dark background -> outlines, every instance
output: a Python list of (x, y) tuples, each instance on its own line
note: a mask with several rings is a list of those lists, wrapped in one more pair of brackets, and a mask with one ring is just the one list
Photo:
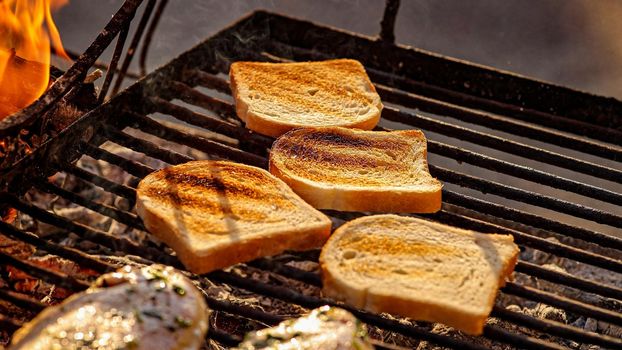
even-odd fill
[[(614, 0), (402, 0), (396, 28), (397, 42), (499, 68), (509, 70), (540, 79), (622, 99), (622, 1)], [(311, 1), (263, 0), (170, 0), (155, 37), (149, 62), (150, 69), (157, 67), (254, 9), (262, 8), (370, 35), (377, 35), (385, 0), (333, 0)], [(55, 15), (65, 46), (75, 51), (82, 52), (121, 4), (122, 0), (70, 0), (69, 4)]]

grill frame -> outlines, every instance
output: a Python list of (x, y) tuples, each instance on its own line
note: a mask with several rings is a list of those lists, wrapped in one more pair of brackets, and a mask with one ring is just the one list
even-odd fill
[[(396, 76), (393, 87), (379, 91), (384, 99), (406, 101), (415, 95), (399, 96), (399, 88), (430, 77), (396, 69), (376, 56), (382, 49), (391, 60), (412, 59), (416, 67), (421, 61), (423, 69), (448, 70), (454, 75), (437, 79), (471, 79), (481, 83), (470, 87), (465, 97), (463, 86), (456, 95), (446, 95), (447, 86), (435, 90), (436, 79), (417, 85), (425, 89), (470, 103), (470, 95), (477, 104), (483, 93), (479, 85), (508, 85), (535, 96), (546, 90), (548, 97), (558, 102), (580, 98), (588, 105), (604, 111), (600, 118), (586, 120), (584, 115), (566, 104), (559, 104), (554, 112), (577, 118), (571, 119), (540, 111), (549, 107), (532, 98), (520, 102), (528, 111), (522, 115), (513, 108), (504, 110), (524, 117), (546, 115), (545, 122), (564, 120), (561, 124), (574, 127), (592, 125), (586, 133), (600, 132), (607, 125), (604, 138), (618, 135), (619, 122), (614, 113), (622, 108), (621, 102), (542, 83), (511, 74), (412, 49), (295, 19), (260, 11), (241, 20), (146, 77), (87, 115), (11, 169), (0, 172), (1, 199), (13, 207), (38, 219), (74, 232), (102, 245), (181, 268), (174, 256), (164, 256), (159, 249), (138, 246), (127, 240), (113, 237), (39, 209), (19, 197), (34, 186), (47, 192), (53, 192), (138, 229), (144, 229), (134, 214), (81, 199), (49, 184), (45, 178), (61, 169), (133, 202), (133, 189), (84, 172), (71, 164), (85, 153), (118, 165), (139, 178), (152, 170), (148, 166), (123, 159), (97, 147), (110, 140), (155, 156), (173, 164), (191, 160), (186, 156), (167, 151), (146, 141), (132, 137), (122, 131), (128, 125), (172, 141), (253, 165), (266, 166), (265, 154), (271, 139), (250, 132), (228, 120), (235, 115), (229, 102), (188, 90), (187, 85), (201, 84), (226, 94), (229, 86), (213, 74), (228, 71), (228, 59), (269, 60), (271, 56), (260, 54), (264, 48), (274, 49), (271, 34), (283, 35), (282, 28), (288, 28), (289, 44), (299, 39), (314, 50), (290, 49), (281, 52), (288, 58), (327, 58), (318, 52), (331, 52), (336, 56), (350, 57), (335, 49), (343, 46), (362, 55), (354, 57), (371, 66), (370, 76), (389, 82), (376, 67), (382, 64)], [(621, 249), (622, 243), (620, 239), (451, 191), (444, 191), (444, 211), (426, 218), (482, 231), (512, 234), (517, 242), (547, 252), (604, 268), (615, 273), (622, 273), (622, 261), (593, 252), (543, 239), (529, 230), (517, 230), (505, 220), (484, 221), (461, 210), (458, 206), (516, 219), (520, 223)], [(520, 168), (430, 140), (431, 149), (502, 172), (520, 171), (533, 180), (545, 182), (552, 187), (572, 185), (574, 190), (597, 195), (619, 205), (619, 195), (542, 173), (530, 168)], [(622, 325), (622, 317), (610, 310), (510, 282), (502, 292), (546, 302), (564, 309)], [(622, 345), (622, 341), (550, 321), (531, 318), (496, 307), (492, 314), (557, 335), (610, 347)], [(334, 302), (301, 295), (292, 290), (261, 283), (232, 273), (219, 271), (208, 275), (209, 279), (309, 307)], [(548, 270), (532, 263), (520, 262), (516, 271), (622, 301), (622, 289)], [(228, 145), (187, 135), (151, 121), (145, 116), (163, 109), (186, 121), (241, 140), (239, 150)], [(477, 349), (484, 348), (477, 343), (430, 333), (425, 327), (404, 325), (389, 319), (350, 308), (360, 318), (399, 333), (461, 348)], [(1, 222), (0, 232), (34, 245), (42, 250), (96, 267), (97, 272), (109, 271), (112, 266), (83, 253), (67, 249)], [(522, 201), (535, 200), (538, 204), (544, 197), (535, 193), (516, 192), (506, 186), (499, 187), (489, 181), (479, 182), (471, 176), (431, 166), (434, 175), (482, 188), (487, 191), (501, 189), (506, 196), (514, 196)], [(408, 122), (457, 133), (461, 137), (479, 137), (483, 135), (419, 115), (390, 107), (382, 113), (385, 119)], [(503, 342), (532, 348), (555, 349), (560, 346), (520, 333), (513, 333), (496, 326), (487, 326), (484, 336)], [(248, 264), (312, 285), (317, 285), (319, 276), (263, 259)], [(250, 309), (208, 296), (208, 304), (215, 309), (273, 323), (279, 320), (278, 316), (255, 309)], [(607, 159), (620, 160), (621, 151), (583, 139), (566, 135), (555, 140), (580, 145), (591, 144), (590, 149)], [(550, 203), (579, 215), (596, 215), (599, 220), (615, 225), (622, 225), (617, 216), (572, 205), (553, 198)], [(4, 263), (20, 265), (23, 270), (45, 280), (60, 281), (67, 277), (13, 260), (3, 252), (0, 258)], [(167, 100), (180, 97), (187, 102), (213, 110), (222, 120), (168, 105)], [(559, 157), (548, 151), (527, 146), (545, 160), (556, 159), (563, 165), (575, 166), (578, 160)], [(24, 297), (2, 292), (0, 298), (36, 308), (37, 303)], [(239, 339), (214, 329), (209, 336), (225, 344), (232, 344)], [(475, 116), (484, 123), (490, 123), (487, 113), (459, 110), (460, 115)], [(492, 110), (513, 101), (504, 95), (488, 104)], [(601, 166), (595, 175), (615, 177), (619, 171)], [(63, 284), (71, 289), (80, 290), (85, 285), (68, 277)], [(504, 150), (518, 152), (526, 150), (503, 139)], [(436, 112), (455, 112), (456, 108), (430, 103)], [(349, 219), (361, 214), (330, 212), (335, 217)], [(18, 324), (3, 316), (0, 321), (13, 329)]]

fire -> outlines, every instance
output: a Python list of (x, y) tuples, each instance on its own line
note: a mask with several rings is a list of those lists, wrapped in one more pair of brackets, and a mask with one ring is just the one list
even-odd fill
[(54, 44), (58, 54), (62, 57), (69, 59), (62, 47), (59, 33), (53, 21), (51, 13), (66, 4), (69, 0), (0, 0), (0, 120), (9, 115), (29, 105), (45, 92), (49, 84), (50, 50), (50, 41)]

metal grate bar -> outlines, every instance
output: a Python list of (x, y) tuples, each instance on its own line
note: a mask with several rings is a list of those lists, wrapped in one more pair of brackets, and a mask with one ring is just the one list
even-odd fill
[(138, 46), (143, 33), (155, 6), (156, 0), (149, 0), (146, 5), (143, 11), (143, 14), (135, 30), (134, 35), (126, 53), (113, 88), (112, 91), (112, 95), (116, 95), (119, 90), (124, 79), (127, 71), (136, 52), (136, 49)]
[(110, 64), (107, 70), (104, 82), (98, 96), (98, 104), (103, 103), (105, 99), (113, 79), (115, 73), (118, 72), (117, 68), (129, 31), (130, 25), (129, 21), (121, 30), (118, 37)]
[[(478, 96), (438, 86), (421, 81), (411, 79), (404, 76), (383, 71), (367, 65), (366, 69), (372, 80), (388, 86), (442, 101), (471, 108), (486, 110), (501, 115), (506, 115), (527, 122), (541, 125), (611, 143), (618, 144), (622, 136), (622, 132), (611, 128), (602, 127), (594, 124), (529, 108)], [(291, 45), (277, 39), (266, 40), (265, 46), (268, 53), (277, 57), (297, 61), (321, 60), (335, 58), (334, 53), (329, 54), (323, 53), (316, 49), (311, 50)], [(252, 56), (244, 59), (261, 60)], [(257, 57), (257, 52), (248, 52)], [(241, 50), (245, 55), (247, 50)], [(348, 57), (348, 55), (341, 55), (341, 57)], [(263, 60), (269, 59), (264, 56)]]
[(564, 285), (584, 291), (615, 299), (622, 300), (622, 289), (616, 287), (594, 282), (593, 281), (577, 277), (570, 274), (565, 274), (554, 271), (535, 264), (524, 261), (518, 261), (514, 271), (519, 272), (555, 283)]
[(253, 279), (240, 277), (233, 274), (219, 271), (208, 274), (208, 278), (256, 293), (282, 300), (308, 308), (315, 308), (324, 305), (332, 305), (347, 309), (362, 321), (371, 325), (410, 337), (414, 337), (428, 340), (438, 344), (463, 349), (485, 350), (484, 347), (458, 339), (445, 337), (441, 335), (430, 333), (426, 330), (416, 326), (407, 325), (395, 320), (384, 318), (380, 316), (356, 309), (343, 304), (338, 304), (332, 301), (303, 295), (292, 290), (264, 283)]
[[(271, 146), (273, 139), (254, 133), (247, 129), (237, 125), (202, 114), (190, 110), (184, 107), (176, 105), (160, 98), (155, 97), (150, 99), (156, 106), (158, 112), (172, 116), (187, 123), (204, 128), (211, 131), (247, 142), (251, 143), (259, 149), (265, 149)], [(231, 108), (231, 104), (227, 104), (227, 108)], [(202, 96), (206, 97), (208, 96), (196, 92)]]
[(622, 149), (597, 143), (584, 139), (567, 135), (562, 133), (537, 127), (503, 118), (487, 113), (477, 111), (440, 101), (400, 91), (381, 85), (376, 85), (377, 90), (383, 101), (394, 103), (426, 112), (451, 117), (466, 122), (483, 126), (555, 145), (612, 160), (622, 161)]
[(146, 231), (141, 220), (133, 213), (126, 212), (108, 205), (101, 203), (97, 203), (77, 194), (59, 187), (44, 180), (34, 184), (35, 187), (45, 192), (52, 194), (57, 195), (70, 201), (109, 217), (121, 223), (139, 230)]
[(139, 178), (143, 178), (153, 171), (153, 169), (143, 164), (122, 157), (88, 143), (82, 143), (80, 146), (86, 154), (95, 159), (99, 159), (120, 167), (128, 173)]
[(106, 137), (112, 141), (122, 146), (144, 154), (150, 157), (158, 159), (173, 165), (184, 163), (194, 159), (171, 150), (167, 150), (158, 146), (151, 142), (136, 138), (124, 132), (109, 127), (105, 128)]
[(19, 230), (4, 222), (0, 221), (0, 232), (8, 237), (25, 242), (47, 252), (61, 256), (74, 261), (80, 264), (80, 266), (89, 268), (98, 272), (102, 273), (111, 271), (109, 265), (78, 250), (51, 243), (48, 241), (40, 238), (32, 233)]
[(229, 334), (214, 327), (209, 327), (207, 336), (212, 339), (218, 342), (231, 347), (238, 345), (242, 340), (242, 338)]
[(125, 185), (119, 184), (92, 173), (76, 166), (72, 164), (64, 164), (58, 166), (58, 170), (66, 172), (102, 188), (111, 193), (113, 193), (126, 199), (131, 203), (135, 202), (136, 194), (135, 190)]
[[(408, 325), (395, 320), (386, 319), (380, 316), (356, 309), (344, 304), (333, 302), (335, 301), (310, 296), (306, 296), (289, 289), (267, 284), (253, 279), (240, 277), (231, 273), (219, 271), (209, 274), (210, 278), (256, 293), (283, 300), (308, 308), (313, 308), (325, 305), (331, 305), (344, 308), (351, 312), (358, 318), (364, 322), (377, 327), (411, 337), (414, 337), (430, 341), (440, 345), (449, 346), (461, 349), (485, 349), (482, 346), (454, 338), (450, 338), (424, 330), (416, 326)], [(553, 345), (534, 338), (509, 332), (501, 334), (493, 329), (488, 335), (491, 339), (511, 343), (514, 341), (527, 342), (531, 348), (538, 349), (558, 349)], [(492, 327), (486, 326), (485, 330)]]
[(231, 91), (230, 87), (229, 82), (223, 79), (212, 74), (198, 69), (190, 70), (189, 77), (187, 80), (189, 85), (199, 85), (211, 89), (215, 90), (219, 92), (231, 95)]
[(552, 254), (588, 264), (619, 273), (622, 273), (622, 262), (602, 255), (580, 249), (567, 245), (555, 242), (531, 235), (512, 229), (504, 227), (499, 224), (495, 224), (483, 221), (451, 212), (446, 209), (448, 206), (443, 203), (443, 210), (435, 214), (427, 215), (428, 218), (432, 218), (444, 223), (448, 223), (481, 232), (492, 232), (503, 233), (512, 235), (517, 243)]
[(502, 289), (502, 292), (533, 300), (537, 300), (546, 304), (564, 309), (572, 312), (590, 317), (620, 326), (622, 325), (622, 314), (571, 299), (565, 297), (526, 286), (520, 285), (509, 281)]
[(562, 235), (577, 238), (589, 242), (597, 243), (610, 248), (622, 250), (622, 239), (596, 231), (592, 231), (578, 227), (569, 225), (540, 216), (515, 209), (452, 191), (447, 190), (443, 192), (443, 201), (465, 207), (468, 207), (481, 212), (486, 213), (509, 220), (523, 223), (527, 225), (544, 229)]
[(231, 104), (228, 102), (221, 99), (203, 94), (182, 82), (176, 81), (171, 81), (170, 86), (171, 92), (175, 94), (180, 99), (185, 102), (201, 107), (208, 108), (227, 119), (232, 120), (239, 120), (235, 111), (230, 108)]
[(615, 227), (622, 228), (622, 217), (618, 215), (548, 196), (487, 180), (430, 164), (429, 168), (432, 175), (445, 181), (465, 187), (474, 189), (484, 193), (494, 194), (540, 207), (553, 210), (585, 219)]
[[(400, 104), (406, 107), (413, 108), (435, 114), (449, 116), (467, 122), (484, 126), (556, 145), (613, 160), (622, 161), (622, 149), (601, 144), (580, 138), (514, 121), (487, 113), (474, 110), (453, 104), (395, 89), (390, 86), (375, 84), (376, 89), (384, 102)], [(393, 85), (394, 80), (403, 78), (367, 67), (367, 71), (374, 81), (379, 80), (383, 83)], [(244, 51), (243, 55), (253, 60), (268, 61), (275, 61), (275, 56), (268, 57), (253, 51)], [(573, 126), (581, 130), (597, 128), (590, 124), (573, 121)], [(317, 60), (320, 54), (324, 60), (331, 57), (314, 52), (305, 55)], [(559, 122), (548, 126), (559, 129)], [(538, 124), (537, 117), (535, 121), (531, 119), (525, 121)], [(286, 51), (291, 47), (280, 47)], [(553, 116), (556, 121), (563, 118)], [(618, 138), (609, 142), (617, 143)], [(294, 50), (307, 51), (295, 47)], [(608, 131), (611, 129), (600, 128)], [(301, 59), (298, 55), (296, 59)]]
[(451, 137), (459, 139), (495, 149), (522, 157), (549, 164), (585, 174), (605, 179), (616, 182), (622, 177), (622, 171), (556, 153), (477, 131), (412, 113), (406, 113), (395, 108), (386, 106), (383, 110), (383, 118), (417, 127), (442, 134)]
[(484, 336), (502, 341), (515, 346), (517, 345), (526, 349), (538, 349), (561, 350), (567, 350), (567, 348), (560, 345), (542, 340), (523, 334), (519, 334), (513, 333), (499, 327), (490, 325), (486, 325), (483, 332)]
[(605, 268), (612, 269), (615, 271), (620, 271), (621, 264), (614, 260), (595, 254), (587, 252), (571, 247), (558, 244), (556, 245), (551, 242), (526, 235), (515, 230), (512, 234), (519, 235), (523, 242), (528, 244), (531, 246), (535, 246), (546, 251), (552, 252), (556, 254), (561, 254), (564, 256), (574, 258), (578, 257), (582, 261)]
[(0, 287), (0, 298), (6, 300), (19, 307), (33, 312), (38, 312), (44, 309), (47, 305), (37, 300), (23, 294), (11, 291)]
[(528, 167), (515, 164), (484, 155), (432, 140), (427, 141), (429, 151), (439, 155), (485, 168), (493, 171), (502, 173), (559, 189), (572, 192), (613, 204), (622, 205), (622, 194), (587, 184), (565, 178), (535, 169)]
[[(554, 321), (537, 319), (533, 317), (509, 311), (495, 305), (491, 316), (499, 317), (517, 324), (548, 332), (555, 335), (568, 337), (575, 340), (583, 342), (587, 340), (591, 343), (609, 346), (615, 346), (622, 344), (622, 340), (592, 332), (589, 332)], [(319, 274), (305, 271), (292, 267), (276, 263), (268, 259), (260, 259), (253, 262), (252, 266), (259, 266), (260, 268), (281, 274), (286, 277), (294, 279), (308, 284), (321, 286), (321, 282)]]
[(14, 320), (0, 314), (0, 329), (4, 330), (11, 333), (22, 327), (23, 325), (22, 323), (16, 320)]
[[(622, 205), (622, 194), (579, 182), (571, 180), (535, 169), (519, 165), (514, 164), (471, 151), (461, 149), (457, 147), (434, 141), (428, 139), (428, 145), (429, 151), (440, 155), (486, 168), (487, 169), (518, 177), (556, 188), (572, 192), (618, 205)], [(186, 86), (187, 89), (191, 89), (195, 94), (197, 99), (209, 97), (191, 88)], [(218, 80), (218, 78), (213, 76), (208, 78), (209, 74), (205, 73), (201, 75), (204, 79)], [(215, 131), (225, 122), (218, 120), (213, 120), (217, 125)], [(225, 102), (231, 111), (234, 111), (234, 107), (231, 103)], [(256, 134), (245, 135), (245, 139), (252, 139)], [(210, 104), (206, 102), (201, 106), (210, 109)], [(236, 137), (235, 132), (230, 132), (225, 135)], [(202, 116), (198, 114), (194, 117), (198, 120)], [(186, 113), (195, 113), (193, 112), (186, 109)], [(244, 128), (238, 127), (238, 130), (245, 130)], [(183, 119), (183, 120), (193, 124), (193, 122)], [(187, 94), (184, 90), (183, 94)]]
[(39, 266), (29, 262), (22, 260), (0, 251), (0, 261), (4, 264), (13, 266), (34, 277), (37, 278), (45, 279), (61, 287), (76, 291), (79, 291), (88, 288), (89, 284), (66, 274), (61, 272), (53, 271), (42, 268)]
[(9, 195), (5, 195), (7, 202), (16, 209), (25, 213), (36, 219), (61, 228), (69, 230), (76, 234), (82, 238), (109, 248), (115, 251), (123, 251), (129, 254), (134, 254), (155, 261), (159, 261), (177, 267), (181, 266), (179, 262), (174, 257), (162, 254), (160, 250), (153, 248), (140, 246), (125, 238), (117, 238), (106, 233), (84, 225), (74, 222), (42, 209)]
[(169, 0), (161, 0), (156, 9), (144, 39), (139, 60), (140, 70), (140, 74), (144, 76), (147, 72), (146, 66), (147, 56), (152, 39), (160, 19)]
[(620, 339), (609, 336), (591, 332), (587, 332), (571, 326), (562, 323), (549, 320), (543, 320), (528, 316), (524, 314), (508, 310), (498, 306), (494, 306), (491, 316), (498, 317), (521, 325), (525, 325), (531, 328), (540, 330), (556, 336), (581, 342), (588, 340), (589, 343), (612, 348), (622, 346), (622, 339)]
[(199, 136), (190, 135), (161, 124), (148, 117), (132, 113), (131, 124), (140, 130), (170, 141), (191, 147), (209, 154), (214, 154), (227, 157), (233, 160), (257, 166), (264, 167), (267, 165), (265, 158), (258, 156), (254, 154), (237, 149)]

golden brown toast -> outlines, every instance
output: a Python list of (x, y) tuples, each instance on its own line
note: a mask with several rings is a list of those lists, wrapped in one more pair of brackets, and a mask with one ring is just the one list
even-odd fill
[(442, 184), (429, 174), (427, 163), (427, 146), (425, 137), (420, 130), (395, 131), (389, 132), (356, 130), (337, 127), (325, 127), (323, 128), (303, 128), (290, 131), (276, 140), (270, 153), (270, 172), (285, 182), (306, 201), (316, 208), (348, 211), (401, 212), (431, 213), (440, 210)]
[(337, 229), (322, 249), (320, 260), (324, 295), (373, 312), (386, 312), (405, 317), (434, 322), (441, 322), (470, 334), (481, 334), (487, 317), (492, 309), (497, 292), (511, 274), (517, 261), (519, 250), (510, 235), (486, 234), (461, 229), (416, 218), (391, 215), (377, 215), (355, 219)]
[(374, 128), (378, 122), (383, 107), (379, 97), (360, 62), (349, 59), (332, 60), (315, 62), (285, 63), (236, 62), (231, 65), (230, 72), (231, 89), (235, 100), (237, 114), (245, 123), (247, 128), (268, 136), (277, 137), (294, 128), (309, 126), (339, 126), (369, 130)]
[(330, 234), (331, 222), (328, 217), (311, 207), (296, 195), (287, 185), (264, 170), (246, 165), (223, 161), (194, 161), (154, 172), (143, 179), (137, 189), (137, 210), (148, 230), (171, 247), (188, 270), (197, 273), (204, 273), (261, 257), (278, 254), (286, 250), (303, 250), (321, 246)]

